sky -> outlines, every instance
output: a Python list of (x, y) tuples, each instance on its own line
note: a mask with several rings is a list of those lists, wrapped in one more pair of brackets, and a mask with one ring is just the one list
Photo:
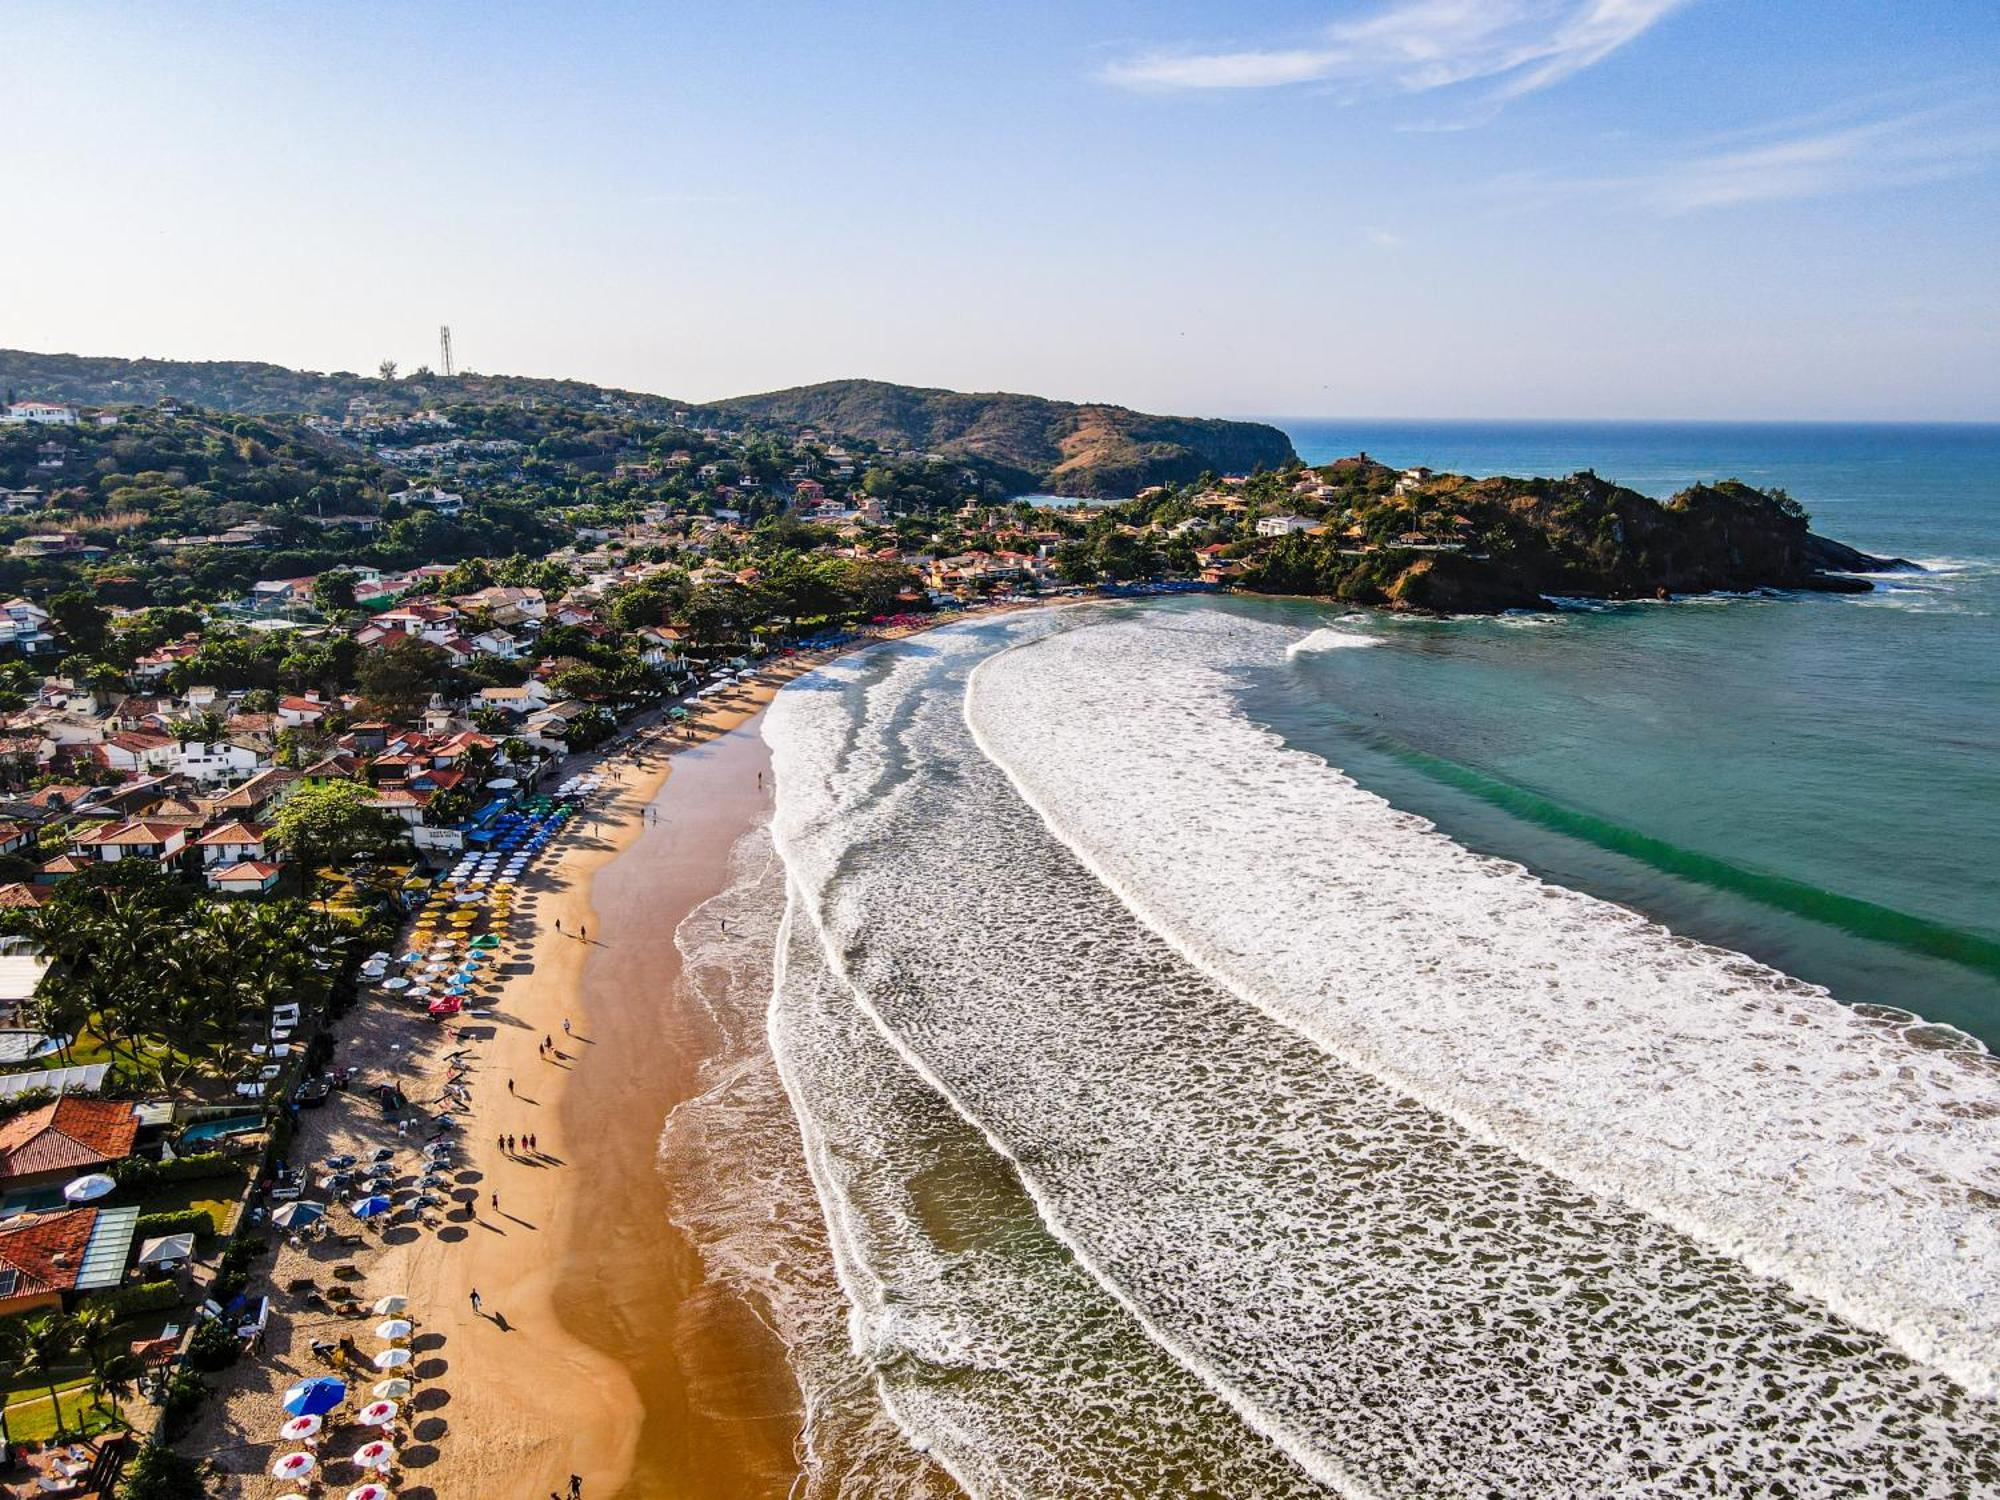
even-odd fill
[(578, 378), (698, 400), (851, 375), (1216, 415), (2000, 420), (2000, 7), (1987, 0), (1235, 0), (876, 0), (638, 4), (65, 3), (13, 12), (0, 59), (9, 144), (0, 155), (0, 345), (77, 353), (259, 359), (326, 371), (436, 361), (438, 324), (450, 323), (462, 368)]

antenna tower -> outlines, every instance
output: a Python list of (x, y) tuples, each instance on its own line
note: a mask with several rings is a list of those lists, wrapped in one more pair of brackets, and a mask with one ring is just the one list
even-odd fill
[(455, 372), (453, 361), (451, 328), (447, 325), (441, 325), (439, 337), (442, 373), (447, 378), (454, 376)]

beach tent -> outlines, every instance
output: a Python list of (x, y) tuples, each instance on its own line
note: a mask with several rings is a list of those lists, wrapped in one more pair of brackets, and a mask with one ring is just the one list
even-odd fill
[(149, 1239), (142, 1244), (138, 1259), (139, 1266), (168, 1266), (181, 1264), (192, 1258), (196, 1238), (190, 1233), (180, 1233)]

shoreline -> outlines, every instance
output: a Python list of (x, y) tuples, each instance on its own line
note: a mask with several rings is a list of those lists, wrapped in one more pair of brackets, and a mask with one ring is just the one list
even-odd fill
[[(393, 1078), (420, 1104), (441, 1098), (454, 1050), (468, 1053), (471, 1107), (458, 1116), (450, 1204), (429, 1230), (396, 1217), (378, 1231), (278, 1247), (262, 1280), (273, 1301), (261, 1351), (214, 1378), (214, 1395), (178, 1448), (217, 1467), (214, 1495), (266, 1500), (271, 1460), (295, 1446), (277, 1440), (284, 1388), (330, 1371), (308, 1345), (368, 1331), (289, 1289), (345, 1281), (365, 1305), (388, 1294), (408, 1297), (417, 1382), (397, 1432), (405, 1497), (560, 1494), (575, 1473), (589, 1495), (785, 1496), (794, 1484), (800, 1398), (783, 1352), (745, 1304), (706, 1285), (699, 1258), (666, 1219), (670, 1186), (654, 1158), (668, 1109), (691, 1091), (709, 1039), (697, 1007), (678, 1005), (673, 933), (686, 911), (721, 888), (730, 847), (762, 809), (753, 784), (762, 741), (740, 733), (779, 689), (825, 657), (776, 662), (758, 679), (706, 700), (686, 742), (649, 715), (614, 743), (559, 763), (550, 779), (594, 772), (601, 787), (517, 889), (515, 932), (496, 992), (448, 1028), (370, 991), (338, 1025), (335, 1063), (355, 1069), (356, 1088), (301, 1116), (291, 1154), (300, 1163), (387, 1147), (412, 1160), (418, 1141), (383, 1119), (366, 1090)], [(599, 876), (644, 849), (643, 900), (598, 916)], [(703, 798), (704, 761), (743, 755), (753, 796)], [(331, 1424), (318, 1454), (336, 1493), (356, 1481), (343, 1455), (368, 1436)], [(700, 837), (666, 836), (682, 807), (709, 821)], [(536, 1152), (500, 1150), (499, 1134), (536, 1135)], [(626, 943), (646, 954), (644, 975), (619, 972)], [(375, 1375), (353, 1373), (349, 1389), (363, 1392)]]
[[(549, 781), (594, 773), (598, 789), (516, 889), (514, 931), (493, 994), (446, 1028), (369, 990), (338, 1025), (335, 1063), (354, 1070), (356, 1087), (301, 1115), (290, 1156), (303, 1165), (342, 1151), (366, 1158), (387, 1146), (407, 1173), (420, 1141), (380, 1115), (368, 1090), (393, 1079), (421, 1106), (441, 1102), (456, 1053), (464, 1053), (471, 1103), (458, 1116), (448, 1205), (424, 1228), (399, 1213), (367, 1231), (296, 1243), (280, 1238), (262, 1281), (273, 1299), (260, 1353), (217, 1376), (213, 1397), (177, 1448), (216, 1467), (215, 1496), (265, 1500), (270, 1462), (297, 1445), (278, 1441), (281, 1393), (294, 1382), (332, 1373), (310, 1344), (368, 1332), (304, 1290), (344, 1283), (365, 1306), (386, 1295), (408, 1297), (416, 1385), (393, 1432), (408, 1499), (562, 1493), (575, 1474), (592, 1497), (782, 1500), (794, 1493), (802, 1471), (803, 1399), (785, 1348), (749, 1301), (708, 1278), (699, 1253), (671, 1221), (675, 1187), (657, 1157), (668, 1114), (706, 1088), (700, 1070), (721, 1041), (713, 1021), (681, 987), (676, 932), (688, 912), (726, 887), (731, 850), (769, 809), (768, 751), (749, 726), (780, 688), (835, 657), (966, 618), (955, 615), (864, 636), (829, 650), (773, 662), (760, 675), (707, 698), (684, 727), (649, 713), (610, 743), (552, 766)], [(330, 1488), (352, 1483), (346, 1454), (378, 1431), (335, 1420), (316, 1443)], [(535, 1135), (536, 1149), (502, 1150), (498, 1137)], [(344, 1375), (358, 1395), (379, 1375), (364, 1369)]]

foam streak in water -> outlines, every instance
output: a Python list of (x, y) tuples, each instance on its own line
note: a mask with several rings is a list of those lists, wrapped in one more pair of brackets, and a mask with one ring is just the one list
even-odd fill
[(981, 743), (1075, 851), (1192, 961), (1308, 1036), (1493, 1140), (1596, 1191), (1612, 1194), (1804, 1290), (1985, 1396), (2000, 1388), (2000, 1069), (1979, 1049), (1914, 1046), (1903, 1031), (1745, 958), (1680, 939), (1618, 907), (1538, 881), (1518, 866), (1473, 855), (1311, 756), (1293, 751), (1234, 712), (1225, 668), (1282, 650), (1285, 632), (1219, 614), (1181, 616), (1170, 629), (1143, 618), (1060, 635), (992, 660), (976, 675), (966, 709)]

